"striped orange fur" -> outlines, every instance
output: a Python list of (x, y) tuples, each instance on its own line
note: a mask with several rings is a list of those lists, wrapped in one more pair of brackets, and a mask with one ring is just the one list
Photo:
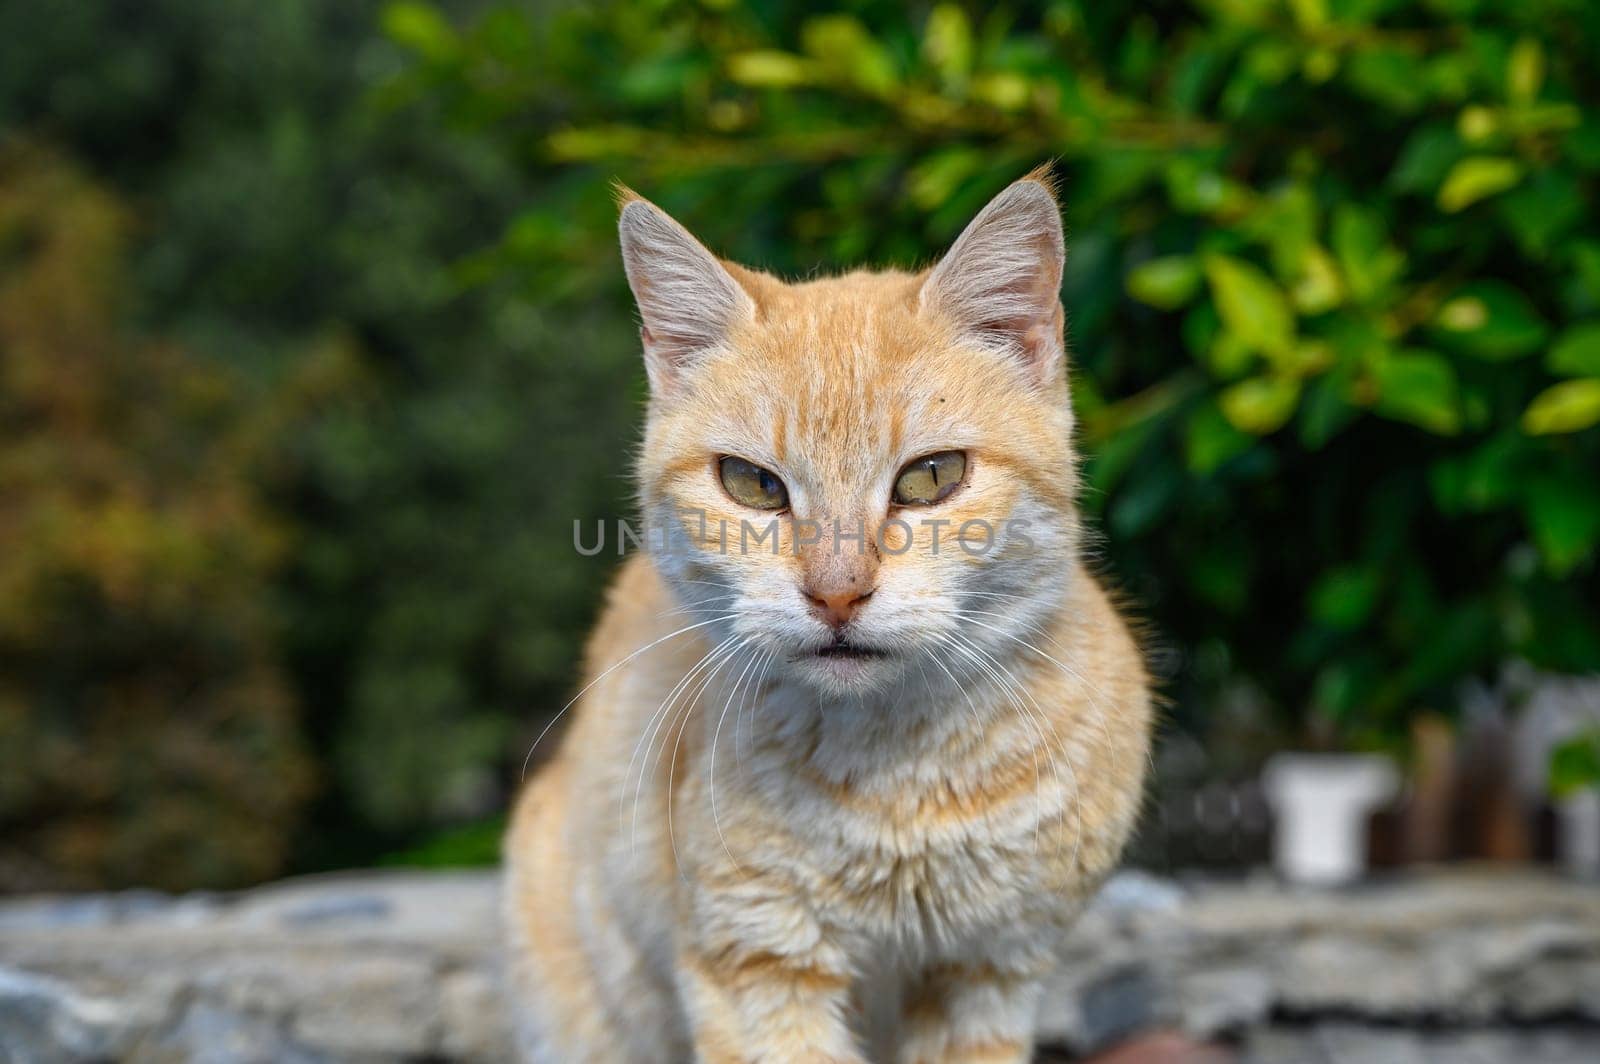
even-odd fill
[[(939, 265), (921, 273), (863, 272), (793, 284), (716, 259), (667, 215), (629, 192), (621, 198), (623, 258), (639, 306), (651, 397), (637, 483), (646, 524), (679, 533), (625, 562), (588, 648), (587, 679), (560, 747), (520, 797), (506, 842), (508, 935), (521, 1045), (528, 1060), (556, 1062), (1023, 1061), (1030, 1056), (1036, 1005), (1062, 933), (1115, 862), (1136, 816), (1151, 726), (1149, 683), (1130, 632), (1083, 562), (1059, 287), (1065, 247), (1049, 179), (1039, 172), (1009, 187), (976, 218)], [(928, 455), (959, 454), (918, 481), (897, 480)], [(766, 472), (729, 485), (723, 459), (733, 457)], [(903, 483), (938, 484), (940, 494), (906, 495)], [(740, 529), (770, 533), (755, 549), (739, 542)]]

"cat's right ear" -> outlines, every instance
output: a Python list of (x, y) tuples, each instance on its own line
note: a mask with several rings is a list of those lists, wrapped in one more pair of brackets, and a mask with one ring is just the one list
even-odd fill
[(1064, 375), (1063, 316), (1059, 293), (1066, 255), (1060, 215), (1048, 163), (1007, 187), (988, 204), (966, 228), (943, 259), (929, 273), (919, 294), (919, 308), (942, 311), (978, 346), (1007, 353), (1019, 359), (1040, 382), (1058, 380)]
[(656, 394), (670, 393), (683, 373), (707, 352), (721, 345), (734, 326), (754, 318), (756, 304), (721, 263), (680, 224), (653, 204), (619, 186), (620, 213), (619, 231), (624, 267), (642, 319), (641, 337), (651, 389)]

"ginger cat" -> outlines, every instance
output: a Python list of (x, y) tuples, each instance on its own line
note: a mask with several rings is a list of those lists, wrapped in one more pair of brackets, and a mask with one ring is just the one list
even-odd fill
[(649, 546), (624, 564), (587, 652), (588, 678), (561, 749), (521, 796), (506, 843), (511, 970), (522, 1052), (536, 1062), (931, 1062), (1028, 1060), (1038, 1000), (1062, 933), (1116, 861), (1139, 807), (1151, 714), (1147, 677), (1130, 633), (1082, 561), (1059, 286), (1065, 257), (1060, 217), (1048, 177), (1042, 170), (1008, 187), (978, 215), (939, 264), (921, 273), (863, 272), (793, 284), (717, 259), (658, 207), (625, 191), (619, 221), (624, 263), (640, 312), (651, 396), (637, 479)]

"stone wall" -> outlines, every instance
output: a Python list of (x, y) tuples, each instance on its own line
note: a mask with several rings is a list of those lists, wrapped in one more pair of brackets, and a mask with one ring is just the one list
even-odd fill
[[(1041, 1035), (1057, 1060), (1093, 1054), (1146, 1031), (1171, 1031), (1219, 1045), (1242, 1061), (1513, 1061), (1530, 1064), (1600, 1060), (1600, 887), (1532, 873), (1455, 872), (1329, 893), (1286, 890), (1269, 880), (1182, 886), (1129, 873), (1112, 881), (1078, 927), (1042, 1018)], [(0, 901), (0, 1062), (503, 1060), (509, 1040), (496, 982), (496, 884), (490, 874), (402, 874), (305, 878), (234, 896), (169, 897), (145, 893)]]

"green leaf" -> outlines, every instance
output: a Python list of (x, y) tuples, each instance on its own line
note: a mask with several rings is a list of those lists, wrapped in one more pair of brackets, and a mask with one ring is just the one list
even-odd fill
[(1582, 168), (1591, 171), (1600, 169), (1600, 119), (1591, 113), (1588, 117), (1582, 118), (1566, 137), (1564, 145), (1565, 154)]
[(1508, 97), (1515, 103), (1529, 103), (1538, 95), (1544, 79), (1544, 55), (1540, 43), (1532, 37), (1522, 37), (1514, 46), (1506, 68), (1507, 90)]
[(1222, 332), (1220, 318), (1213, 304), (1208, 300), (1197, 304), (1184, 315), (1181, 331), (1185, 347), (1197, 360), (1206, 356), (1211, 347)]
[(1247, 262), (1219, 254), (1206, 256), (1205, 269), (1219, 314), (1226, 328), (1252, 349), (1271, 355), (1286, 355), (1291, 350), (1295, 334), (1295, 318), (1283, 293), (1261, 270)]
[(1367, 620), (1376, 604), (1381, 587), (1376, 571), (1362, 566), (1342, 566), (1325, 572), (1312, 587), (1309, 597), (1309, 609), (1312, 616), (1321, 623), (1336, 630), (1347, 631), (1358, 628)]
[(1431, 192), (1439, 186), (1452, 165), (1462, 157), (1462, 145), (1455, 131), (1448, 127), (1432, 125), (1420, 129), (1410, 137), (1401, 151), (1399, 159), (1388, 178), (1388, 184), (1397, 191), (1408, 193)]
[(1579, 581), (1539, 581), (1521, 585), (1526, 593), (1522, 606), (1530, 615), (1519, 619), (1518, 628), (1513, 635), (1512, 650), (1541, 669), (1571, 673), (1593, 673), (1600, 669), (1600, 619), (1593, 608), (1592, 595), (1585, 595)]
[(551, 155), (563, 161), (586, 161), (609, 157), (626, 156), (642, 151), (646, 136), (643, 130), (629, 126), (604, 125), (596, 127), (559, 129), (551, 133), (545, 144)]
[(1110, 503), (1109, 516), (1110, 526), (1117, 535), (1134, 536), (1147, 530), (1157, 522), (1181, 491), (1184, 481), (1177, 463), (1167, 462), (1153, 467), (1140, 469), (1137, 476), (1129, 478)]
[(1470, 452), (1437, 462), (1429, 472), (1435, 502), (1446, 514), (1486, 512), (1503, 507), (1515, 499), (1526, 480), (1525, 470), (1531, 446), (1527, 438), (1513, 431), (1506, 431), (1486, 441)]
[(1290, 0), (1289, 6), (1294, 15), (1297, 25), (1306, 29), (1318, 29), (1326, 25), (1330, 19), (1326, 0)]
[(1337, 358), (1335, 346), (1327, 340), (1317, 338), (1307, 338), (1297, 342), (1287, 357), (1275, 360), (1275, 368), (1285, 374), (1300, 378), (1317, 376), (1335, 364)]
[(1451, 169), (1437, 195), (1438, 206), (1446, 212), (1457, 212), (1483, 199), (1511, 188), (1522, 178), (1524, 171), (1520, 162), (1504, 157), (1476, 156), (1460, 160)]
[(1559, 337), (1551, 348), (1546, 358), (1546, 366), (1553, 373), (1566, 376), (1587, 376), (1600, 377), (1600, 322), (1588, 322), (1571, 327)]
[(1186, 463), (1191, 470), (1202, 475), (1211, 473), (1231, 458), (1248, 449), (1255, 442), (1252, 436), (1239, 430), (1230, 423), (1216, 404), (1208, 401), (1194, 410), (1189, 417), (1186, 428), (1185, 445)]
[(1360, 660), (1355, 662), (1335, 661), (1318, 670), (1311, 695), (1311, 705), (1316, 713), (1330, 720), (1345, 721), (1353, 717), (1370, 704), (1375, 681), (1374, 671), (1368, 661)]
[(1162, 418), (1143, 418), (1108, 435), (1096, 447), (1087, 466), (1087, 477), (1094, 494), (1100, 496), (1112, 494), (1119, 488), (1125, 476), (1142, 466), (1145, 450), (1164, 423)]
[(1459, 115), (1456, 125), (1458, 134), (1467, 144), (1480, 145), (1486, 143), (1499, 133), (1503, 126), (1504, 115), (1501, 111), (1479, 104), (1474, 104), (1463, 109)]
[(948, 201), (957, 188), (981, 169), (989, 161), (983, 152), (964, 146), (955, 146), (928, 155), (914, 167), (908, 176), (907, 189), (912, 202), (926, 210), (930, 210)]
[(1575, 287), (1593, 304), (1600, 305), (1600, 242), (1579, 239), (1572, 241), (1570, 245), (1575, 275)]
[(728, 76), (736, 83), (756, 88), (791, 88), (809, 83), (813, 78), (813, 66), (802, 57), (776, 50), (753, 50), (732, 55), (728, 61)]
[(895, 90), (899, 80), (893, 59), (884, 47), (856, 17), (842, 14), (818, 16), (808, 19), (802, 29), (801, 35), (806, 53), (819, 65), (831, 73), (834, 80), (854, 86), (872, 95), (887, 96)]
[(1561, 382), (1551, 386), (1535, 397), (1524, 412), (1521, 423), (1524, 431), (1532, 435), (1541, 435), (1578, 432), (1600, 422), (1600, 379), (1585, 378)]
[(1418, 632), (1415, 645), (1410, 648), (1392, 684), (1401, 699), (1410, 700), (1423, 691), (1450, 682), (1455, 678), (1498, 663), (1496, 645), (1502, 627), (1489, 602), (1478, 593), (1470, 591), (1460, 600), (1429, 604), (1426, 626)]
[(1235, 216), (1247, 210), (1253, 199), (1252, 191), (1246, 186), (1190, 158), (1180, 156), (1172, 161), (1165, 169), (1165, 182), (1168, 196), (1175, 208), (1184, 212), (1224, 217)]
[(1248, 607), (1250, 598), (1252, 558), (1239, 539), (1234, 537), (1224, 537), (1217, 540), (1197, 543), (1187, 552), (1184, 576), (1196, 596), (1227, 614), (1236, 615)]
[(1521, 292), (1501, 281), (1479, 281), (1466, 285), (1440, 307), (1431, 323), (1442, 339), (1470, 355), (1492, 361), (1501, 361), (1525, 356), (1538, 349), (1547, 337), (1547, 327), (1530, 302)]
[(680, 54), (662, 54), (630, 65), (619, 77), (616, 84), (620, 96), (631, 104), (644, 106), (666, 105), (681, 96), (683, 80), (693, 66), (693, 60)]
[(1318, 244), (1311, 244), (1305, 251), (1301, 263), (1301, 270), (1293, 285), (1292, 296), (1295, 309), (1309, 315), (1320, 314), (1332, 309), (1340, 303), (1344, 294), (1343, 283), (1332, 256)]
[(1306, 257), (1315, 244), (1321, 220), (1315, 192), (1306, 183), (1296, 182), (1285, 186), (1264, 199), (1258, 208), (1240, 222), (1239, 229), (1251, 240), (1266, 243), (1269, 247), (1272, 270), (1279, 279), (1286, 283), (1294, 281), (1304, 269)]
[(1311, 382), (1300, 407), (1299, 436), (1303, 445), (1311, 450), (1320, 450), (1360, 413), (1348, 400), (1348, 373), (1337, 368)]
[(1511, 231), (1522, 248), (1532, 257), (1544, 257), (1554, 249), (1563, 247), (1571, 230), (1582, 222), (1586, 215), (1584, 192), (1578, 180), (1566, 171), (1546, 170), (1537, 173), (1495, 203), (1496, 212), (1503, 225)]
[(1536, 545), (1550, 573), (1559, 578), (1570, 572), (1592, 554), (1600, 535), (1600, 498), (1588, 483), (1574, 483), (1570, 477), (1545, 475), (1534, 477), (1526, 484), (1524, 494), (1524, 512)]
[(1549, 768), (1549, 790), (1555, 798), (1567, 798), (1584, 789), (1600, 786), (1600, 729), (1572, 737), (1552, 750)]
[(1291, 378), (1257, 377), (1234, 384), (1223, 391), (1219, 397), (1220, 408), (1229, 422), (1242, 431), (1256, 435), (1266, 435), (1280, 428), (1294, 412), (1298, 403), (1301, 389), (1300, 381)]
[(966, 12), (958, 4), (942, 3), (933, 8), (926, 22), (922, 44), (923, 57), (945, 85), (950, 86), (962, 83), (971, 72), (973, 59), (972, 27)]
[(1237, 333), (1219, 330), (1214, 336), (1211, 345), (1205, 352), (1205, 361), (1215, 377), (1221, 380), (1234, 380), (1244, 375), (1255, 363), (1257, 358), (1252, 347), (1241, 338)]
[(1330, 242), (1349, 291), (1358, 302), (1370, 302), (1383, 293), (1389, 284), (1401, 275), (1405, 264), (1405, 255), (1388, 243), (1381, 217), (1370, 209), (1345, 202), (1335, 209), (1331, 223)]
[(1388, 111), (1404, 115), (1421, 108), (1427, 101), (1427, 91), (1422, 76), (1422, 64), (1415, 55), (1396, 46), (1370, 44), (1350, 51), (1346, 63), (1346, 78), (1357, 91)]
[(1132, 297), (1146, 304), (1165, 310), (1174, 310), (1190, 302), (1199, 288), (1202, 269), (1192, 256), (1172, 255), (1150, 260), (1134, 268), (1127, 277), (1127, 290)]
[(1226, 50), (1207, 43), (1194, 47), (1187, 43), (1176, 59), (1167, 90), (1172, 106), (1179, 115), (1192, 116), (1204, 108), (1207, 93), (1231, 58), (1231, 49)]
[(1010, 71), (996, 71), (976, 77), (973, 81), (971, 91), (975, 98), (1003, 111), (1021, 111), (1027, 104), (1032, 92), (1031, 83), (1024, 75)]
[(454, 29), (436, 7), (418, 0), (401, 0), (385, 7), (381, 17), (383, 30), (395, 42), (431, 60), (437, 61), (452, 57), (458, 52), (460, 41)]
[(1373, 367), (1373, 376), (1378, 395), (1373, 408), (1380, 415), (1414, 424), (1438, 435), (1455, 435), (1461, 428), (1459, 390), (1455, 370), (1447, 360), (1436, 353), (1425, 351), (1404, 351), (1379, 360)]

